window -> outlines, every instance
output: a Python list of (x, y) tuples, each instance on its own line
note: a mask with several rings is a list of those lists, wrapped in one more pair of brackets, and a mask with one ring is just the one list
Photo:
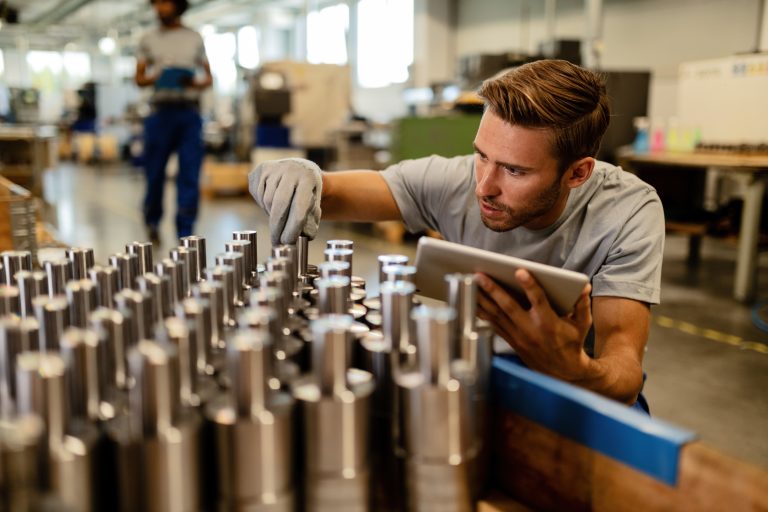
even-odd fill
[(242, 67), (248, 69), (255, 69), (260, 64), (260, 57), (258, 44), (259, 34), (256, 28), (249, 26), (245, 26), (238, 31), (237, 38), (237, 50), (238, 64)]
[(359, 85), (363, 87), (384, 87), (392, 84), (405, 82), (409, 76), (408, 68), (413, 62), (413, 36), (414, 14), (413, 0), (360, 0), (358, 7), (357, 77)]
[(307, 59), (310, 63), (319, 64), (346, 64), (348, 60), (346, 39), (346, 35), (349, 27), (349, 10), (347, 4), (338, 4), (309, 13), (307, 19)]
[(4, 56), (3, 51), (4, 50), (0, 49), (0, 74), (1, 76), (4, 72)]
[(215, 79), (215, 89), (222, 94), (234, 94), (236, 88), (237, 76), (237, 70), (235, 65), (236, 45), (236, 36), (232, 33), (213, 33), (205, 37), (204, 41), (206, 49), (207, 57), (211, 67), (211, 71)]
[(63, 66), (65, 71), (68, 84), (74, 86), (78, 86), (90, 80), (92, 76), (91, 71), (91, 62), (90, 57), (86, 52), (65, 51), (63, 54)]

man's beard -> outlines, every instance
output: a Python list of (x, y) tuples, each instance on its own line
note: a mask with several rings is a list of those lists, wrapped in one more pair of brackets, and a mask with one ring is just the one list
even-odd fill
[(555, 206), (559, 198), (562, 186), (559, 179), (556, 179), (552, 186), (545, 190), (527, 204), (523, 204), (520, 208), (515, 209), (486, 197), (480, 198), (477, 200), (484, 203), (492, 208), (502, 211), (506, 214), (506, 218), (498, 220), (491, 220), (484, 217), (481, 209), (480, 213), (481, 219), (486, 227), (497, 232), (505, 232), (527, 224), (533, 220), (546, 214)]

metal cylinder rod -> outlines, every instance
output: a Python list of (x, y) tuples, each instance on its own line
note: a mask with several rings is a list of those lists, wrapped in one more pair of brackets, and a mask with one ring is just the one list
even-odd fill
[(59, 446), (64, 438), (69, 422), (65, 377), (66, 371), (66, 364), (60, 355), (52, 353), (30, 352), (20, 353), (16, 362), (17, 407), (19, 414), (37, 414), (45, 421), (47, 433), (48, 446)]
[(295, 268), (289, 258), (279, 257), (273, 257), (268, 260), (266, 266), (267, 270), (271, 272), (282, 272), (286, 275), (286, 280), (283, 291), (287, 300), (289, 306), (293, 305), (294, 291), (296, 290), (297, 280), (295, 273)]
[(20, 291), (16, 286), (4, 285), (0, 285), (0, 316), (11, 315), (21, 315), (21, 310)]
[(342, 239), (334, 239), (326, 241), (326, 249), (335, 249), (354, 250), (354, 243), (352, 240)]
[(142, 339), (149, 339), (153, 333), (152, 316), (152, 306), (151, 297), (147, 293), (129, 289), (123, 289), (115, 295), (116, 306), (119, 311), (127, 311), (130, 315), (130, 344), (132, 345)]
[(393, 350), (396, 355), (396, 363), (407, 365), (414, 362), (417, 351), (411, 319), (411, 312), (415, 287), (412, 283), (400, 281), (385, 281), (381, 286), (380, 291), (382, 314), (382, 331), (385, 341)]
[(349, 263), (341, 261), (327, 261), (319, 264), (318, 269), (321, 277), (326, 278), (333, 276), (349, 276)]
[(67, 258), (71, 261), (73, 270), (73, 279), (79, 280), (89, 278), (88, 273), (89, 269), (95, 266), (94, 250), (91, 248), (83, 248), (73, 247), (66, 250)]
[(250, 259), (253, 263), (252, 271), (256, 271), (256, 265), (258, 262), (258, 250), (257, 252), (258, 244), (257, 231), (253, 230), (240, 230), (236, 231), (233, 231), (232, 236), (233, 240), (245, 240), (249, 241), (251, 245), (247, 248), (251, 255)]
[(332, 276), (334, 277), (316, 279), (315, 284), (318, 291), (318, 307), (321, 314), (337, 314), (342, 315), (347, 313), (348, 309), (348, 298), (349, 278), (344, 276)]
[(296, 246), (298, 267), (298, 276), (301, 277), (307, 275), (308, 273), (309, 245), (309, 238), (304, 235), (299, 235)]
[(240, 253), (243, 257), (243, 270), (244, 284), (250, 285), (252, 273), (256, 271), (256, 261), (251, 259), (253, 256), (251, 248), (251, 242), (247, 240), (234, 239), (225, 243), (225, 251), (232, 253)]
[(390, 265), (407, 265), (409, 261), (408, 256), (400, 254), (386, 254), (384, 255), (379, 255), (377, 258), (379, 273), (378, 272), (380, 286), (387, 280), (387, 276), (383, 271), (384, 267)]
[(185, 285), (187, 281), (185, 274), (185, 270), (183, 262), (177, 262), (170, 258), (165, 258), (156, 264), (155, 269), (157, 275), (162, 276), (166, 276), (170, 279), (172, 292), (172, 305), (174, 306), (186, 297), (186, 292)]
[(92, 330), (70, 327), (65, 331), (60, 344), (60, 353), (68, 368), (68, 374), (70, 413), (70, 417), (74, 419), (80, 418), (96, 422), (106, 419), (102, 413), (102, 395), (106, 390), (106, 374), (104, 365), (106, 345), (102, 344), (98, 333)]
[(226, 317), (224, 303), (224, 288), (221, 282), (214, 281), (204, 281), (193, 287), (193, 297), (203, 300), (208, 302), (209, 306), (208, 311), (210, 315), (211, 332), (210, 343), (211, 350), (218, 350), (224, 347), (225, 343), (225, 333)]
[(385, 276), (385, 281), (404, 281), (412, 283), (415, 283), (416, 268), (415, 266), (405, 265), (388, 265), (383, 267), (382, 271)]
[(150, 325), (154, 326), (159, 322), (168, 317), (173, 315), (171, 299), (172, 290), (171, 289), (170, 279), (166, 276), (159, 276), (152, 272), (148, 272), (136, 279), (140, 290), (151, 297), (151, 305), (152, 303)]
[(38, 349), (39, 339), (39, 323), (33, 318), (26, 318), (22, 319), (12, 316), (0, 317), (0, 407), (2, 407), (2, 416), (7, 418), (11, 413), (15, 412), (13, 402), (16, 396), (16, 359), (20, 353)]
[(268, 333), (254, 330), (244, 330), (235, 334), (229, 342), (227, 350), (227, 365), (232, 381), (232, 396), (238, 416), (247, 417), (255, 416), (267, 409), (269, 395), (271, 391), (270, 382), (273, 377), (273, 357)]
[(127, 390), (130, 384), (127, 363), (127, 352), (130, 335), (128, 321), (123, 314), (116, 310), (100, 307), (91, 314), (89, 324), (91, 328), (99, 333), (106, 348), (105, 353), (105, 362), (108, 388), (116, 388), (122, 390)]
[(418, 347), (418, 355), (420, 371), (428, 383), (433, 385), (444, 386), (451, 380), (450, 367), (452, 356), (451, 346), (454, 335), (454, 329), (456, 314), (452, 308), (446, 307), (437, 307), (419, 306), (412, 311), (412, 317), (416, 324)]
[(115, 306), (114, 298), (115, 294), (121, 289), (121, 280), (119, 268), (112, 266), (104, 266), (96, 265), (89, 269), (89, 276), (91, 281), (96, 284), (98, 291), (98, 301), (100, 306), (110, 308)]
[(137, 255), (125, 253), (117, 253), (110, 256), (109, 259), (110, 266), (117, 268), (119, 272), (121, 289), (136, 289), (137, 286), (135, 281), (139, 274), (139, 260)]
[(214, 372), (212, 361), (211, 326), (210, 303), (204, 299), (192, 298), (187, 298), (177, 308), (176, 316), (186, 319), (190, 322), (190, 335), (191, 341), (194, 345), (196, 365), (197, 373), (203, 375), (212, 375)]
[(130, 393), (130, 400), (134, 423), (134, 431), (141, 437), (154, 437), (164, 434), (173, 426), (178, 412), (175, 406), (177, 402), (174, 397), (173, 360), (178, 357), (176, 349), (170, 345), (163, 345), (147, 340), (142, 340), (129, 350), (128, 357), (130, 372), (136, 382)]
[(138, 273), (137, 277), (149, 272), (153, 272), (153, 263), (152, 242), (141, 242), (135, 241), (125, 245), (125, 253), (134, 254), (138, 257)]
[(59, 259), (45, 261), (44, 266), (48, 279), (48, 286), (49, 296), (52, 297), (65, 294), (65, 287), (67, 282), (73, 279), (72, 264), (68, 259), (63, 258)]
[(279, 245), (272, 248), (272, 254), (273, 258), (287, 258), (291, 263), (289, 276), (293, 276), (292, 282), (296, 283), (299, 273), (299, 266), (298, 251), (296, 245), (284, 244), (283, 245)]
[(23, 270), (15, 273), (16, 285), (20, 293), (20, 300), (21, 316), (26, 317), (34, 317), (34, 311), (32, 307), (32, 300), (38, 296), (48, 296), (47, 285), (47, 273), (40, 271), (31, 271)]
[(314, 339), (312, 358), (312, 366), (315, 372), (315, 378), (320, 391), (323, 396), (341, 396), (348, 390), (347, 381), (347, 372), (349, 356), (348, 349), (350, 342), (350, 330), (352, 323), (352, 318), (347, 315), (328, 315), (312, 322), (311, 326)]
[(66, 296), (69, 304), (70, 316), (70, 325), (75, 327), (84, 328), (88, 327), (88, 318), (92, 311), (99, 306), (98, 290), (96, 285), (91, 281), (87, 279), (69, 281), (66, 286)]
[(346, 274), (347, 277), (352, 278), (352, 266), (353, 250), (349, 249), (326, 249), (324, 252), (326, 262), (327, 261), (343, 261), (349, 263), (349, 268)]
[(235, 320), (235, 307), (237, 295), (235, 288), (235, 283), (234, 268), (228, 265), (218, 265), (215, 267), (206, 269), (208, 280), (217, 282), (221, 284), (224, 298), (223, 305), (223, 313), (225, 325), (229, 326), (234, 324)]
[(450, 274), (445, 276), (445, 280), (448, 288), (448, 305), (457, 312), (456, 325), (459, 343), (462, 337), (468, 336), (474, 331), (476, 320), (477, 286), (474, 275), (470, 274)]
[(200, 399), (197, 393), (197, 348), (195, 342), (190, 333), (190, 327), (194, 328), (189, 320), (176, 317), (171, 317), (164, 320), (163, 325), (158, 327), (157, 339), (174, 346), (178, 355), (174, 362), (178, 365), (177, 371), (179, 392), (178, 399), (183, 407), (195, 407), (200, 405)]
[(193, 235), (182, 237), (180, 240), (183, 246), (189, 248), (197, 250), (197, 276), (196, 283), (204, 279), (205, 279), (205, 269), (207, 265), (206, 239), (204, 237)]
[(177, 262), (183, 262), (183, 266), (185, 271), (184, 282), (185, 297), (188, 297), (192, 286), (194, 284), (198, 281), (197, 276), (199, 256), (196, 249), (180, 246), (171, 251), (170, 254), (172, 259)]
[(235, 298), (235, 304), (240, 305), (244, 304), (244, 288), (247, 284), (244, 277), (244, 259), (243, 254), (235, 252), (226, 252), (224, 253), (217, 254), (216, 259), (217, 265), (225, 265), (229, 266), (233, 269), (234, 285), (233, 295)]
[(290, 289), (289, 280), (287, 274), (282, 271), (269, 271), (269, 270), (262, 273), (260, 277), (260, 288), (276, 288), (281, 292), (280, 301), (285, 315), (287, 315), (289, 311), (290, 303), (292, 296)]
[(23, 270), (32, 271), (33, 267), (32, 254), (28, 251), (18, 251), (8, 250), (1, 253), (2, 257), (3, 277), (4, 284), (10, 285), (14, 285), (14, 275), (19, 271)]
[(33, 307), (35, 315), (40, 327), (40, 351), (53, 352), (58, 351), (59, 345), (59, 341), (64, 331), (69, 325), (70, 321), (69, 308), (68, 302), (64, 296), (58, 296), (53, 298), (38, 296), (33, 301)]
[(263, 286), (251, 293), (250, 300), (251, 308), (256, 307), (263, 307), (273, 309), (275, 316), (274, 322), (277, 328), (273, 332), (273, 344), (277, 346), (281, 346), (281, 340), (283, 328), (286, 324), (287, 312), (283, 292), (282, 290), (276, 287), (268, 286)]

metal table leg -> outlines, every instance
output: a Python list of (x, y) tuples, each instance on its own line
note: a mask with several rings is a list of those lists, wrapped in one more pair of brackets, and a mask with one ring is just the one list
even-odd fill
[(738, 301), (747, 302), (753, 299), (755, 291), (759, 233), (760, 227), (760, 216), (765, 186), (765, 180), (759, 177), (749, 176), (750, 180), (747, 184), (744, 199), (739, 237), (735, 280), (734, 281), (734, 296)]

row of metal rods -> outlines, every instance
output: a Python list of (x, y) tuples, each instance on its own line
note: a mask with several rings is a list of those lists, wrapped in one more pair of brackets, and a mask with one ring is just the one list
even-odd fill
[(183, 511), (212, 510), (318, 511), (359, 510), (472, 510), (485, 478), (484, 444), (492, 330), (475, 316), (476, 285), (471, 275), (446, 275), (449, 305), (428, 307), (417, 304), (414, 269), (404, 255), (379, 255), (379, 296), (366, 296), (366, 282), (352, 273), (353, 241), (328, 240), (321, 264), (308, 264), (308, 238), (301, 237), (296, 245), (273, 246), (264, 264), (258, 264), (256, 231), (237, 231), (209, 267), (204, 237), (188, 236), (167, 257), (155, 262), (152, 245), (135, 241), (99, 266), (91, 249), (70, 248), (62, 258), (45, 261), (35, 270), (30, 252), (3, 251), (0, 294), (0, 510), (132, 510)]

